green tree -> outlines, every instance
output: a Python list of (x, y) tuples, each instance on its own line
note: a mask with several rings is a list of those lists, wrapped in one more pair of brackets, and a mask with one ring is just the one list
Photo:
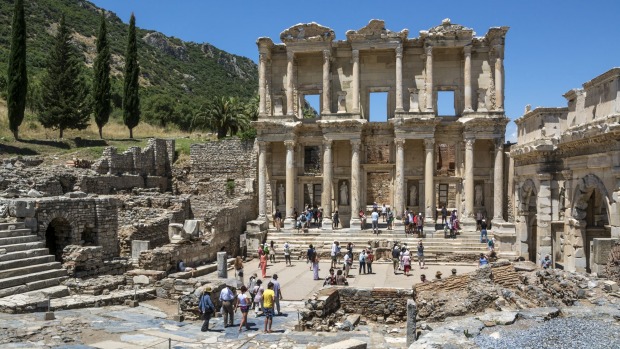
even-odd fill
[(123, 120), (125, 125), (129, 128), (130, 134), (130, 138), (133, 138), (133, 128), (139, 124), (140, 120), (139, 78), (139, 71), (140, 69), (138, 64), (136, 36), (135, 17), (132, 12), (128, 33), (128, 41), (125, 59), (124, 82), (123, 107)]
[(196, 114), (192, 123), (192, 129), (209, 129), (215, 131), (218, 139), (224, 138), (230, 133), (231, 136), (242, 130), (250, 126), (250, 121), (246, 113), (245, 106), (239, 102), (235, 97), (216, 97), (205, 105), (201, 111)]
[(89, 89), (82, 73), (83, 59), (71, 41), (71, 36), (65, 22), (64, 13), (61, 18), (57, 33), (54, 38), (47, 63), (47, 69), (41, 81), (41, 105), (38, 115), (39, 120), (43, 126), (47, 128), (58, 129), (60, 138), (63, 138), (64, 129), (84, 129), (88, 126), (90, 117), (90, 108)]
[(18, 129), (24, 118), (26, 102), (28, 80), (27, 77), (26, 54), (26, 26), (23, 0), (15, 0), (15, 4), (12, 25), (11, 44), (8, 63), (8, 72), (7, 76), (8, 80), (7, 104), (9, 123), (9, 128), (13, 133), (15, 140), (19, 139)]
[(98, 127), (100, 139), (102, 137), (102, 129), (108, 121), (112, 110), (111, 105), (110, 61), (111, 57), (110, 50), (107, 38), (107, 29), (106, 25), (105, 12), (101, 11), (101, 21), (96, 44), (97, 48), (97, 56), (94, 63), (93, 96), (93, 108), (95, 120)]
[(170, 123), (176, 121), (176, 115), (175, 102), (169, 95), (156, 95), (144, 99), (144, 110), (145, 118), (148, 123), (155, 124), (165, 128)]

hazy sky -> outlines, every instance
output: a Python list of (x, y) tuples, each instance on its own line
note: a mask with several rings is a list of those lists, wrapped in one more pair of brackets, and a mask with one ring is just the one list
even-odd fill
[[(132, 11), (136, 14), (137, 27), (154, 30), (189, 41), (210, 43), (223, 50), (257, 60), (256, 38), (263, 36), (270, 37), (277, 43), (283, 30), (297, 23), (315, 22), (334, 29), (337, 41), (345, 39), (345, 32), (350, 29), (358, 29), (366, 25), (370, 19), (383, 19), (388, 30), (397, 31), (408, 28), (410, 37), (416, 37), (418, 32), (440, 24), (443, 18), (450, 18), (452, 22), (473, 28), (478, 36), (483, 36), (491, 26), (509, 26), (505, 50), (505, 113), (513, 120), (521, 116), (525, 105), (559, 107), (567, 105), (562, 94), (616, 66), (620, 66), (620, 4), (620, 0), (590, 1), (565, 0), (561, 1), (542, 0), (486, 1), (416, 1), (369, 0), (346, 1), (341, 0), (285, 1), (254, 0), (248, 1), (165, 0), (90, 0), (97, 5), (115, 13), (126, 23)], [(510, 122), (506, 136), (507, 140), (516, 140), (516, 126)]]

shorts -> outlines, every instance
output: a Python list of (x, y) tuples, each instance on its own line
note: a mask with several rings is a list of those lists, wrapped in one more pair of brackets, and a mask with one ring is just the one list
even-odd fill
[(399, 258), (392, 258), (393, 264), (395, 268), (399, 265), (400, 261), (399, 262)]
[(424, 262), (425, 260), (424, 256), (422, 255), (418, 255), (418, 261), (420, 262)]
[(331, 260), (334, 262), (337, 262), (337, 255), (333, 255), (335, 256), (331, 256)]
[(267, 319), (272, 319), (274, 315), (274, 311), (273, 307), (269, 308), (264, 308), (264, 314)]
[(404, 269), (405, 273), (409, 272), (411, 270), (411, 266), (409, 265), (404, 265)]
[(247, 314), (249, 310), (249, 306), (241, 306), (239, 307), (241, 311), (241, 312), (245, 314), (246, 312)]

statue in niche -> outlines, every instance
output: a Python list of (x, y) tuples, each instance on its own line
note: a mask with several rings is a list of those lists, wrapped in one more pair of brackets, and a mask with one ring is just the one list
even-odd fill
[(348, 205), (348, 187), (346, 183), (346, 181), (343, 181), (340, 187), (340, 204), (343, 205)]
[(474, 191), (475, 195), (475, 201), (474, 199), (475, 206), (483, 206), (483, 195), (482, 186), (479, 184), (478, 183), (475, 187)]
[(278, 205), (281, 205), (285, 204), (285, 190), (283, 186), (284, 185), (280, 183), (279, 187), (277, 189)]
[(416, 185), (412, 185), (410, 186), (409, 205), (412, 206), (416, 206), (418, 205), (417, 194), (417, 189)]
[(479, 89), (478, 90), (478, 106), (477, 111), (487, 111), (487, 89), (481, 89), (483, 88)]

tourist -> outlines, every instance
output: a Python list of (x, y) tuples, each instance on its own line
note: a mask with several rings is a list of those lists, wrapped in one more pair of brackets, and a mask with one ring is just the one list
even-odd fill
[(268, 285), (268, 289), (263, 292), (263, 309), (265, 317), (264, 326), (264, 333), (272, 333), (271, 329), (274, 313), (274, 308), (275, 294), (273, 290), (273, 283), (269, 281)]
[(339, 214), (337, 210), (336, 210), (333, 215), (332, 218), (332, 229), (338, 229), (339, 225)]
[(196, 270), (195, 268), (187, 267), (182, 259), (178, 263), (178, 270), (181, 272), (192, 272)]
[(253, 290), (254, 296), (253, 303), (256, 317), (257, 316), (261, 316), (259, 315), (263, 313), (263, 302), (262, 304), (263, 294), (264, 290), (262, 286), (262, 280), (258, 279), (260, 280), (257, 280), (256, 285)]
[(337, 283), (335, 272), (333, 268), (330, 268), (329, 271), (329, 275), (325, 278), (323, 286), (325, 287), (326, 286), (336, 285), (336, 281)]
[(314, 221), (315, 226), (318, 227), (319, 225), (319, 214), (318, 216), (319, 211), (317, 207), (315, 205), (312, 210), (312, 213)]
[(428, 283), (429, 281), (427, 279), (425, 274), (421, 274), (420, 277), (420, 281), (423, 283)]
[(318, 211), (318, 227), (321, 228), (322, 228), (323, 214), (323, 210), (321, 207)]
[(480, 232), (481, 232), (480, 239), (480, 243), (487, 243), (488, 236), (487, 235), (487, 224), (485, 219), (482, 219), (480, 227), (481, 227)]
[(257, 277), (257, 273), (253, 273), (250, 277), (249, 279), (249, 283), (247, 288), (249, 292), (251, 297), (250, 299), (251, 303), (251, 307), (254, 308), (254, 298), (256, 294), (255, 287), (257, 283), (258, 279)]
[(348, 285), (348, 282), (345, 275), (343, 275), (343, 272), (340, 268), (337, 272), (336, 281), (336, 285), (343, 286)]
[(243, 261), (241, 256), (237, 256), (234, 262), (235, 276), (238, 280), (243, 281)]
[(421, 211), (418, 215), (417, 220), (417, 227), (419, 235), (419, 237), (424, 237), (423, 227), (424, 225), (424, 216), (423, 218)]
[(241, 332), (244, 325), (248, 331), (250, 328), (247, 319), (250, 303), (246, 294), (247, 290), (246, 286), (241, 286), (240, 290), (240, 294), (237, 295), (234, 310), (240, 309), (242, 314), (242, 318), (239, 327), (239, 332)]
[(270, 283), (274, 284), (273, 285), (273, 289), (275, 296), (274, 300), (275, 306), (275, 310), (277, 311), (277, 315), (282, 315), (280, 305), (280, 300), (283, 299), (281, 287), (280, 283), (278, 281), (278, 275), (274, 274)]
[(447, 209), (445, 205), (444, 204), (441, 210), (442, 221), (442, 225), (446, 223), (447, 219), (447, 215), (448, 213)]
[(359, 263), (359, 270), (358, 274), (361, 275), (363, 269), (363, 273), (366, 274), (366, 252), (364, 248), (360, 253), (358, 257)]
[(372, 213), (371, 212), (371, 217), (373, 233), (378, 235), (379, 233), (378, 225), (379, 215), (377, 209), (374, 209)]
[(404, 270), (403, 256), (404, 256), (407, 251), (407, 249), (406, 244), (403, 244), (403, 246), (400, 251), (399, 260), (399, 270)]
[(299, 230), (305, 229), (306, 215), (302, 212), (298, 217), (296, 221), (296, 226), (298, 234), (301, 231)]
[(231, 290), (228, 285), (224, 285), (226, 286), (221, 290), (220, 294), (219, 299), (222, 305), (223, 322), (225, 327), (233, 326), (234, 318), (233, 302), (235, 298), (234, 294)]
[(404, 274), (405, 276), (409, 276), (409, 272), (411, 268), (411, 259), (410, 254), (408, 250), (405, 250), (404, 255), (403, 253), (402, 259)]
[(276, 263), (276, 256), (275, 258), (276, 253), (275, 246), (275, 242), (272, 240), (271, 239), (270, 246), (270, 251), (269, 255), (270, 261), (271, 262), (274, 264)]
[(312, 270), (312, 265), (314, 258), (314, 254), (315, 256), (316, 252), (312, 244), (310, 244), (308, 249), (307, 252), (307, 264), (310, 264), (310, 266), (309, 270)]
[(290, 252), (291, 254), (290, 247), (290, 246), (288, 242), (285, 242), (283, 251), (284, 251), (285, 262), (286, 266), (292, 266), (291, 257)]
[(282, 220), (282, 215), (279, 209), (276, 209), (276, 211), (274, 215), (274, 219), (276, 230), (277, 231), (279, 232), (281, 230)]
[(368, 272), (368, 274), (373, 274), (372, 269), (372, 264), (374, 260), (374, 256), (373, 252), (371, 248), (368, 248), (367, 251), (366, 260), (366, 264)]
[(417, 249), (417, 253), (418, 261), (420, 269), (425, 269), (425, 263), (424, 250), (424, 246), (422, 240), (419, 240), (418, 246)]
[(442, 271), (437, 271), (435, 275), (436, 280), (441, 280), (442, 273), (440, 272)]
[(366, 217), (363, 209), (360, 209), (359, 214), (361, 230), (363, 230), (365, 229)]
[(345, 278), (350, 276), (349, 275), (350, 269), (353, 263), (352, 260), (352, 253), (349, 253), (349, 252), (345, 254), (343, 264), (344, 262), (343, 270), (344, 268), (344, 274)]
[(541, 262), (541, 266), (543, 269), (547, 269), (551, 267), (552, 263), (551, 258), (550, 260), (550, 255), (546, 255), (542, 260)]
[(374, 202), (373, 205), (373, 210), (377, 210), (378, 208), (378, 206), (376, 202)]
[(257, 253), (258, 253), (259, 264), (258, 267), (260, 270), (262, 263), (261, 265), (262, 261), (261, 256), (264, 255), (264, 250), (262, 245), (260, 243), (259, 246)]
[(314, 253), (313, 259), (312, 262), (312, 267), (314, 280), (319, 280), (319, 273), (318, 275), (319, 269), (319, 257), (317, 253)]
[(400, 247), (397, 245), (399, 244), (395, 244), (392, 250), (392, 256), (393, 266), (393, 270), (395, 275), (397, 274), (397, 270), (399, 266), (400, 256)]
[(215, 306), (212, 301), (210, 295), (212, 291), (211, 287), (207, 286), (204, 290), (199, 302), (199, 309), (204, 320), (203, 324), (200, 331), (204, 332), (208, 331), (210, 317), (211, 318), (215, 312)]
[(383, 217), (383, 222), (386, 222), (387, 214), (387, 208), (385, 204), (383, 204), (381, 212), (381, 216)]
[(262, 278), (264, 278), (266, 277), (267, 263), (267, 255), (263, 253), (260, 257), (260, 267), (262, 274)]
[(339, 241), (334, 241), (331, 248), (331, 268), (337, 268), (337, 262), (340, 251)]
[(311, 207), (309, 207), (306, 212), (306, 227), (304, 228), (309, 229), (310, 227), (311, 221), (313, 216), (313, 212)]
[(489, 262), (487, 256), (486, 256), (482, 253), (480, 253), (479, 262), (478, 268), (479, 267), (484, 267), (488, 266)]
[(493, 237), (494, 238), (488, 239), (487, 245), (489, 252), (493, 252), (495, 248), (495, 238)]
[(476, 231), (482, 230), (481, 229), (483, 217), (483, 215), (481, 211), (478, 211), (476, 214)]
[(457, 270), (458, 269), (454, 268), (451, 270), (452, 276), (456, 276), (457, 274)]
[(393, 213), (389, 207), (387, 210), (388, 219), (387, 217), (387, 228), (388, 230), (392, 230), (393, 228), (394, 217)]
[(352, 242), (348, 242), (347, 245), (347, 253), (349, 253), (352, 258), (353, 255), (353, 247), (355, 246)]

